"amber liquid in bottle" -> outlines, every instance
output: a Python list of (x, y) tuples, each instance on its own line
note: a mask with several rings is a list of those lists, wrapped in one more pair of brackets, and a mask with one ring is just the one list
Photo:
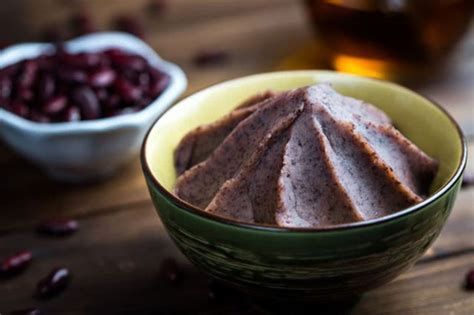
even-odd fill
[(325, 46), (332, 66), (336, 70), (389, 79), (401, 80), (430, 73), (441, 65), (443, 61), (453, 47), (459, 40), (468, 28), (474, 9), (474, 0), (306, 0), (311, 18), (317, 30), (317, 35)]

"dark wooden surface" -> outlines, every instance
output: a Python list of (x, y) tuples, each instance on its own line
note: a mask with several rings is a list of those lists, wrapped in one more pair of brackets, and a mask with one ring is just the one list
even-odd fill
[[(47, 314), (109, 314), (208, 313), (212, 314), (243, 313), (230, 303), (218, 303), (207, 298), (208, 279), (188, 263), (167, 236), (150, 202), (138, 160), (125, 167), (121, 172), (105, 181), (84, 185), (66, 185), (52, 182), (35, 167), (17, 156), (5, 146), (0, 145), (0, 258), (25, 247), (35, 253), (35, 261), (28, 270), (17, 278), (0, 281), (0, 314), (6, 314), (11, 310), (38, 306)], [(181, 65), (186, 72), (190, 83), (186, 95), (216, 82), (249, 74), (277, 69), (299, 50), (307, 46), (313, 37), (298, 0), (248, 0), (242, 1), (222, 0), (174, 0), (168, 2), (168, 8), (159, 18), (143, 14), (143, 1), (61, 1), (57, 0), (31, 1), (7, 0), (0, 5), (1, 37), (11, 40), (33, 40), (43, 25), (62, 22), (69, 15), (83, 7), (87, 8), (102, 28), (107, 29), (113, 16), (127, 12), (140, 18), (144, 23), (148, 33), (147, 41), (164, 57)], [(393, 282), (369, 293), (351, 310), (351, 314), (474, 314), (474, 293), (465, 292), (461, 286), (466, 271), (474, 266), (474, 188), (468, 188), (461, 192), (453, 212), (440, 237), (420, 262)], [(467, 135), (470, 148), (474, 147), (474, 29), (456, 52), (447, 74), (417, 89), (437, 100), (459, 121)], [(67, 266), (74, 276), (70, 286), (62, 295), (47, 301), (39, 301), (33, 297), (36, 282), (55, 266)], [(81, 222), (79, 233), (65, 239), (39, 238), (34, 231), (37, 224), (45, 219), (59, 216), (75, 217)], [(185, 277), (177, 287), (166, 286), (158, 277), (159, 261), (168, 256), (176, 257), (183, 267)], [(218, 48), (230, 52), (229, 62), (220, 66), (200, 68), (191, 63), (194, 53), (206, 48)], [(269, 314), (266, 310), (252, 304), (246, 311), (250, 314)], [(474, 156), (469, 159), (468, 171), (474, 172)]]

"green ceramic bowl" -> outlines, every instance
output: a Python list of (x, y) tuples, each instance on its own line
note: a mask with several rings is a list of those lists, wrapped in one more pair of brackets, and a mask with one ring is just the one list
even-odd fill
[[(187, 97), (163, 115), (150, 130), (142, 149), (142, 165), (150, 193), (158, 213), (171, 237), (191, 262), (215, 278), (248, 292), (266, 297), (307, 301), (328, 301), (360, 294), (390, 281), (416, 262), (438, 236), (451, 210), (459, 188), (466, 162), (466, 146), (460, 129), (445, 111), (429, 100), (405, 88), (391, 83), (334, 72), (318, 71), (294, 71), (261, 74), (237, 79), (213, 86)], [(181, 138), (194, 127), (214, 121), (230, 111), (246, 98), (267, 89), (286, 90), (320, 82), (331, 82), (340, 93), (370, 102), (385, 111), (394, 121), (398, 129), (431, 156), (440, 161), (440, 169), (432, 185), (430, 197), (421, 203), (392, 215), (374, 220), (318, 229), (292, 228), (281, 228), (241, 223), (205, 213), (174, 196), (171, 192), (176, 178), (173, 162), (174, 150)]]

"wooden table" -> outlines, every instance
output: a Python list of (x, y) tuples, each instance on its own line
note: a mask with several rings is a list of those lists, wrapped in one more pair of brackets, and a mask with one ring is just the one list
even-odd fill
[[(26, 272), (16, 278), (0, 282), (0, 314), (24, 307), (40, 307), (47, 314), (115, 314), (200, 313), (225, 314), (233, 311), (233, 306), (209, 300), (207, 291), (208, 279), (188, 263), (167, 236), (151, 204), (139, 164), (138, 159), (115, 176), (103, 182), (84, 185), (67, 185), (53, 182), (44, 176), (37, 168), (20, 158), (5, 146), (0, 146), (0, 258), (23, 248), (34, 250), (36, 260)], [(292, 0), (199, 0), (170, 0), (168, 8), (160, 17), (143, 17), (143, 1), (72, 1), (65, 5), (56, 0), (40, 1), (24, 1), (24, 15), (18, 15), (19, 27), (10, 27), (11, 33), (22, 39), (35, 38), (32, 31), (49, 22), (59, 21), (83, 4), (104, 28), (111, 16), (125, 12), (141, 16), (148, 30), (148, 41), (163, 57), (181, 65), (186, 72), (190, 83), (186, 95), (216, 82), (253, 73), (273, 70), (288, 56), (307, 44), (312, 37), (299, 2)], [(461, 191), (452, 214), (441, 235), (432, 248), (413, 268), (391, 283), (367, 294), (352, 310), (350, 314), (474, 314), (474, 293), (465, 291), (460, 287), (466, 271), (474, 266), (474, 188)], [(447, 76), (419, 89), (439, 101), (459, 120), (470, 141), (469, 147), (474, 150), (474, 29), (459, 49)], [(71, 269), (73, 277), (70, 287), (58, 297), (47, 301), (40, 301), (32, 297), (37, 281), (56, 266), (65, 266)], [(41, 238), (34, 233), (35, 227), (42, 220), (58, 216), (75, 217), (81, 222), (80, 232), (64, 239)], [(175, 256), (183, 266), (185, 277), (178, 287), (168, 287), (158, 280), (158, 269), (161, 259)], [(198, 68), (190, 61), (198, 50), (214, 47), (228, 51), (231, 57), (228, 63), (210, 68)], [(252, 305), (247, 314), (268, 314)], [(474, 173), (474, 157), (470, 157), (468, 169)], [(11, 6), (0, 7), (10, 15)]]

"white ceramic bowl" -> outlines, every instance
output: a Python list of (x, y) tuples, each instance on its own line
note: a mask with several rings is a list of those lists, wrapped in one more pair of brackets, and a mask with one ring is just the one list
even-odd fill
[[(111, 174), (126, 162), (136, 156), (139, 151), (144, 135), (154, 121), (180, 96), (187, 86), (187, 80), (182, 70), (174, 64), (162, 60), (153, 49), (140, 39), (124, 33), (106, 32), (83, 36), (70, 41), (65, 44), (65, 49), (71, 52), (89, 51), (99, 51), (112, 47), (116, 47), (142, 56), (153, 66), (168, 74), (171, 78), (170, 83), (166, 90), (146, 108), (138, 112), (115, 117), (86, 121), (58, 123), (38, 123), (27, 120), (0, 108), (0, 135), (6, 143), (25, 158), (37, 164), (53, 178), (64, 181), (81, 181), (94, 179)], [(42, 43), (29, 43), (12, 46), (0, 52), (0, 68), (27, 58), (33, 58), (52, 48), (52, 44)]]

